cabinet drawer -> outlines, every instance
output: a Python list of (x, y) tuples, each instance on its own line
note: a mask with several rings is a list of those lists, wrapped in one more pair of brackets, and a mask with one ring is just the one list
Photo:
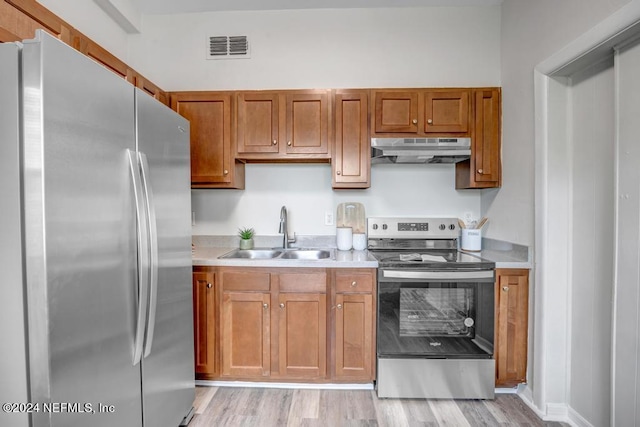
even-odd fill
[(326, 293), (326, 273), (322, 273), (281, 273), (279, 276), (279, 292), (313, 292)]
[(221, 279), (223, 291), (270, 291), (270, 274), (265, 272), (264, 273), (250, 272), (225, 271), (221, 273)]
[(354, 273), (344, 274), (336, 273), (336, 293), (353, 292), (373, 292), (373, 278), (371, 274), (365, 273)]

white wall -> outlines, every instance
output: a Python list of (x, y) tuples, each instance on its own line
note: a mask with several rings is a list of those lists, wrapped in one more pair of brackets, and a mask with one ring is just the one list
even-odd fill
[(484, 190), (482, 198), (482, 212), (500, 226), (487, 231), (487, 236), (532, 246), (534, 239), (534, 109), (533, 70), (536, 65), (559, 50), (630, 0), (567, 0), (559, 2), (552, 0), (529, 1), (523, 0), (504, 0), (502, 5), (501, 72), (503, 96), (503, 187), (499, 190)]
[[(132, 65), (166, 90), (228, 90), (247, 89), (478, 86), (500, 86), (500, 7), (479, 8), (451, 8), (300, 10), (254, 12), (224, 12), (144, 17), (142, 34), (131, 36), (130, 55)], [(458, 216), (467, 211), (480, 216), (480, 191), (455, 191), (453, 165), (443, 165), (388, 167), (376, 164), (372, 171), (372, 187), (367, 191), (332, 191), (329, 165), (273, 165), (247, 165), (246, 190), (193, 190), (193, 206), (196, 216), (195, 234), (234, 234), (238, 226), (254, 226), (259, 234), (277, 234), (279, 208), (286, 204), (290, 212), (291, 230), (301, 234), (334, 234), (334, 228), (323, 226), (324, 211), (334, 211), (341, 201), (359, 201), (364, 203), (368, 215), (435, 215)], [(205, 60), (207, 35), (249, 35), (251, 46), (251, 59)]]

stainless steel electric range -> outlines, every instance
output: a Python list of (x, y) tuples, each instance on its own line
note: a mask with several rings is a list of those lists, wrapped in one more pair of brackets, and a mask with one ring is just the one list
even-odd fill
[(457, 250), (458, 224), (455, 218), (375, 218), (368, 218), (368, 248), (379, 262), (377, 306), (377, 377), (376, 386), (378, 397), (417, 398), (460, 398), (493, 399), (495, 387), (495, 363), (493, 357), (494, 329), (494, 275), (495, 263)]

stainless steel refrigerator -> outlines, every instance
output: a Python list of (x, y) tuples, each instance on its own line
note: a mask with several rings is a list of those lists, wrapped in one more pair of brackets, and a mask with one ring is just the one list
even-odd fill
[(0, 414), (0, 426), (176, 426), (189, 416), (195, 396), (194, 383), (191, 259), (189, 124), (185, 119), (93, 61), (45, 33), (39, 32), (34, 40), (0, 45), (0, 188), (1, 192), (0, 243), (0, 403), (6, 404)]

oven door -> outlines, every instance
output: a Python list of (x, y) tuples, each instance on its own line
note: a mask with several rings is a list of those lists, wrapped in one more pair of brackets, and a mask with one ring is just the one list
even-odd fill
[(494, 270), (461, 270), (433, 271), (402, 269), (379, 269), (378, 285), (377, 352), (379, 358), (489, 359), (493, 356), (494, 329)]

